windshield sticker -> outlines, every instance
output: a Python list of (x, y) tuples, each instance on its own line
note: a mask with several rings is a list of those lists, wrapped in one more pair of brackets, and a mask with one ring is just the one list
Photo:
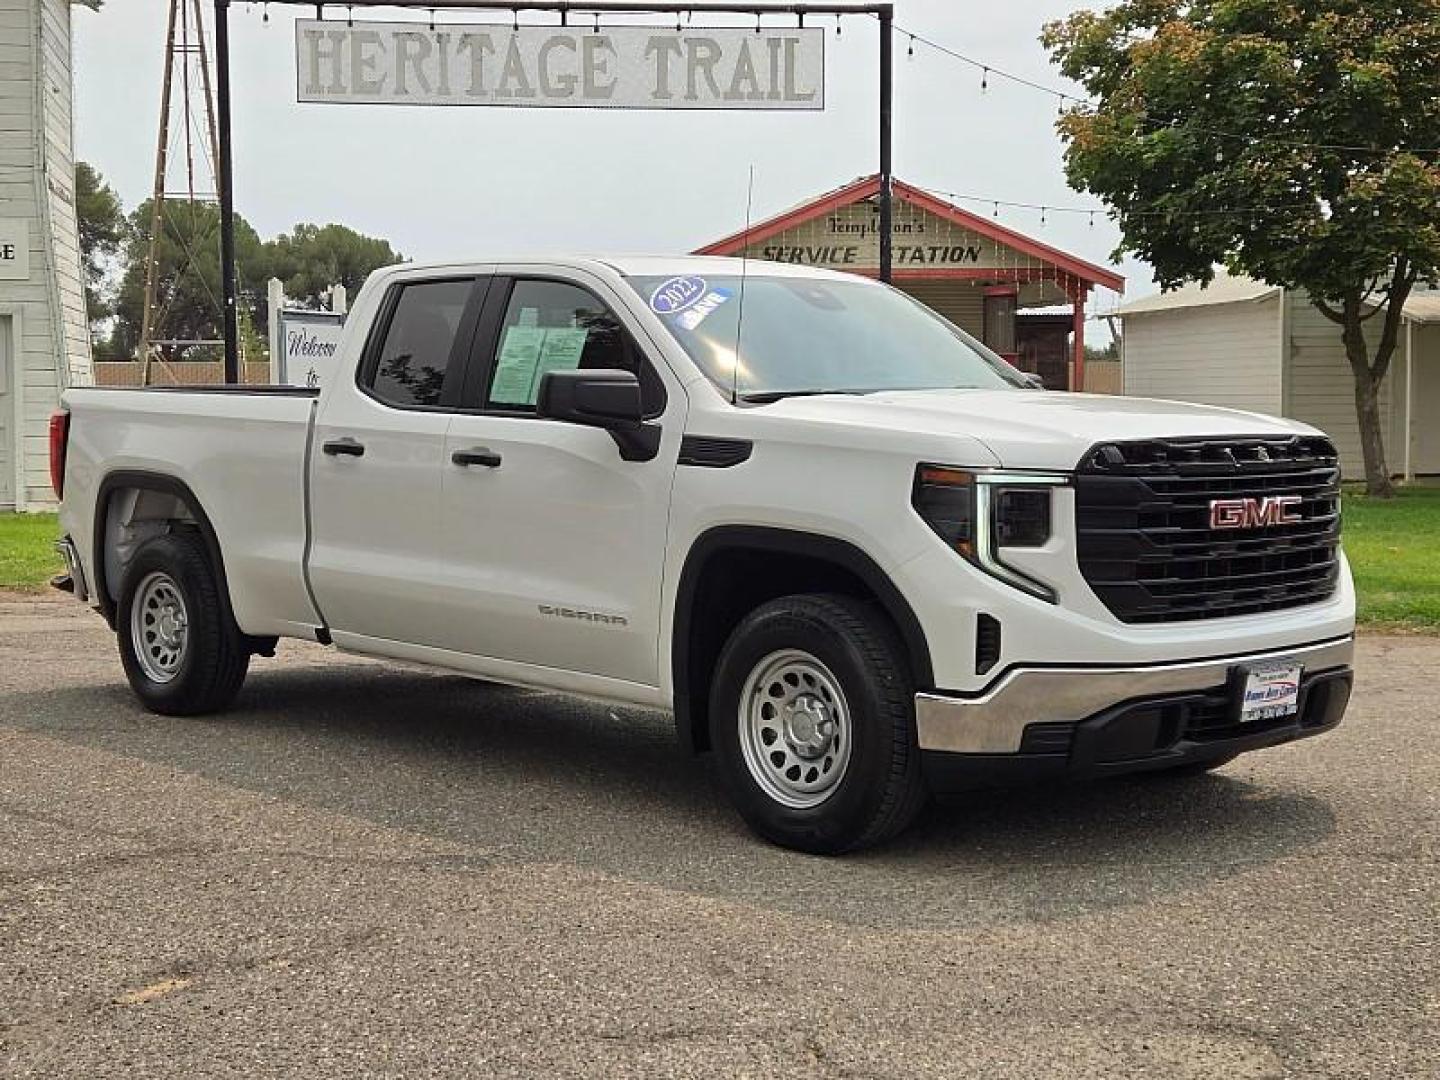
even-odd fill
[(722, 289), (713, 289), (676, 316), (674, 320), (677, 325), (688, 331), (693, 331), (713, 312), (730, 299), (730, 291)]
[(518, 325), (507, 328), (500, 347), (489, 400), (495, 404), (530, 406), (535, 404), (541, 379), (549, 371), (577, 369), (580, 363), (589, 332), (586, 328), (543, 328), (536, 326)]
[(695, 276), (684, 276), (668, 279), (655, 289), (650, 299), (650, 308), (659, 315), (675, 315), (687, 309), (704, 297), (707, 289), (707, 282), (703, 278)]

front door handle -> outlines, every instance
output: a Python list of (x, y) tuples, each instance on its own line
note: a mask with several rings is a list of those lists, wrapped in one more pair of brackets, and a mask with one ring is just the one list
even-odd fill
[(332, 456), (345, 456), (360, 457), (365, 454), (365, 446), (352, 438), (346, 437), (338, 440), (327, 441), (322, 445), (323, 453)]
[(454, 464), (465, 467), (475, 465), (493, 468), (501, 466), (501, 455), (485, 447), (476, 447), (465, 450), (458, 450), (452, 453), (451, 459)]

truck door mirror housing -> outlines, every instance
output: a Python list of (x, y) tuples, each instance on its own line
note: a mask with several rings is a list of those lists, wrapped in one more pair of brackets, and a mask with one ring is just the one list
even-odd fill
[(542, 377), (536, 403), (537, 413), (542, 417), (609, 429), (638, 426), (642, 420), (642, 403), (640, 383), (636, 375), (625, 370), (595, 369), (550, 371)]
[(605, 429), (611, 434), (624, 460), (651, 460), (658, 451), (661, 431), (658, 425), (644, 423), (641, 384), (635, 373), (617, 369), (579, 369), (548, 372), (542, 377), (537, 395), (536, 410), (539, 417)]

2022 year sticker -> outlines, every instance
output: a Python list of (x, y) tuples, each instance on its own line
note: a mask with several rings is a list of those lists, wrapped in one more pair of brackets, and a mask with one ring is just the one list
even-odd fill
[(729, 300), (731, 292), (722, 288), (710, 289), (705, 279), (697, 276), (669, 278), (653, 291), (650, 300), (650, 308), (658, 314), (670, 318), (674, 325), (688, 331), (693, 331), (714, 311)]
[(650, 300), (650, 306), (653, 311), (663, 316), (672, 316), (684, 311), (696, 303), (706, 294), (707, 286), (705, 279), (697, 276), (681, 276), (671, 278), (660, 284), (652, 293)]

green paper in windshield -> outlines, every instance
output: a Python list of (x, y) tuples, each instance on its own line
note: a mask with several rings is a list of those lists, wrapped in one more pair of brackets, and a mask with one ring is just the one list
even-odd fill
[(579, 366), (589, 331), (584, 328), (550, 328), (546, 332), (544, 341), (540, 351), (534, 382), (530, 391), (530, 400), (532, 404), (538, 395), (540, 381), (547, 372), (559, 370), (576, 370)]
[(536, 379), (536, 372), (546, 334), (544, 329), (531, 326), (512, 326), (507, 329), (500, 348), (490, 396), (491, 401), (498, 404), (528, 405), (534, 402), (533, 389)]
[(579, 367), (589, 330), (582, 328), (543, 328), (521, 325), (507, 328), (500, 350), (490, 400), (496, 404), (535, 405), (540, 382), (546, 372), (558, 370), (573, 370)]

